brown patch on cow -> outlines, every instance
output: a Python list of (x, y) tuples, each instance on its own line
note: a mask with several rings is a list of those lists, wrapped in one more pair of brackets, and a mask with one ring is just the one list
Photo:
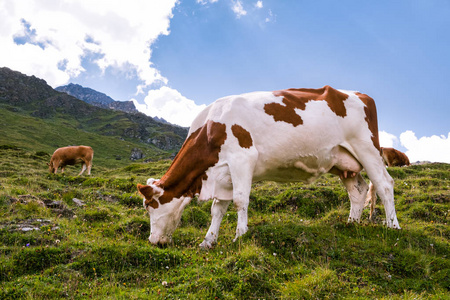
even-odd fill
[(406, 154), (400, 151), (393, 148), (387, 148), (381, 147), (381, 152), (383, 159), (388, 167), (397, 166), (409, 166), (410, 164), (409, 158), (408, 158)]
[(159, 201), (161, 205), (170, 202), (174, 197), (178, 198), (182, 196), (193, 196), (201, 191), (202, 181), (207, 179), (206, 170), (216, 164), (219, 159), (219, 152), (227, 137), (225, 124), (220, 123), (209, 120), (205, 125), (195, 131), (188, 137), (166, 173), (159, 181), (155, 182), (156, 185), (164, 189), (164, 193), (160, 196)]
[(245, 129), (239, 125), (235, 124), (231, 127), (233, 135), (234, 135), (238, 140), (240, 147), (245, 148), (250, 148), (253, 144), (253, 142), (250, 133)]
[(156, 209), (157, 207), (158, 209), (159, 205), (157, 201), (153, 199), (154, 192), (153, 187), (146, 185), (137, 184), (137, 188), (139, 192), (139, 193), (145, 197), (145, 202), (144, 202), (146, 207), (150, 206)]
[(346, 117), (346, 110), (344, 102), (348, 97), (348, 95), (337, 90), (329, 86), (324, 86), (323, 88), (317, 89), (291, 89), (275, 91), (272, 93), (276, 96), (282, 96), (283, 100), (282, 101), (284, 105), (277, 103), (271, 103), (265, 104), (264, 109), (267, 114), (273, 116), (274, 120), (285, 122), (291, 124), (295, 127), (299, 125), (303, 124), (303, 119), (294, 111), (297, 109), (305, 110), (307, 102), (312, 101), (326, 101), (331, 110), (338, 116), (342, 117)]
[(377, 113), (375, 103), (375, 101), (370, 97), (368, 95), (357, 92), (355, 94), (358, 96), (365, 105), (364, 110), (366, 115), (365, 119), (368, 125), (368, 127), (372, 134), (371, 138), (374, 146), (379, 150), (380, 150), (378, 131)]

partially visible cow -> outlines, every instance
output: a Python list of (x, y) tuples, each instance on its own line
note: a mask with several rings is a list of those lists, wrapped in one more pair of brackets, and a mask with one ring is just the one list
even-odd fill
[[(399, 166), (397, 167), (405, 166), (409, 166), (410, 162), (406, 154), (398, 150), (391, 148), (381, 147), (381, 153), (383, 160), (388, 167)], [(366, 201), (366, 206), (370, 204), (370, 209), (369, 220), (373, 221), (373, 213), (376, 203), (377, 197), (376, 192), (374, 186), (370, 183), (368, 195)]]
[(409, 166), (410, 162), (408, 158), (405, 153), (402, 152), (393, 148), (389, 148), (381, 147), (381, 154), (385, 162), (388, 167), (399, 166)]
[(349, 221), (359, 222), (369, 187), (359, 172), (364, 168), (385, 206), (387, 227), (400, 229), (394, 205), (393, 181), (386, 169), (380, 154), (376, 107), (372, 98), (358, 92), (337, 90), (327, 86), (319, 89), (291, 89), (272, 92), (258, 92), (221, 98), (204, 109), (193, 122), (185, 142), (168, 170), (160, 180), (148, 179), (146, 185), (137, 185), (138, 190), (144, 197), (143, 204), (150, 217), (151, 233), (149, 239), (152, 244), (169, 242), (180, 220), (184, 209), (194, 196), (198, 196), (199, 201), (214, 199), (211, 209), (212, 222), (201, 247), (210, 248), (216, 243), (221, 221), (232, 200), (237, 209), (238, 218), (235, 240), (247, 231), (249, 198), (252, 181), (269, 180), (282, 182), (293, 181), (311, 181), (328, 172), (339, 176), (348, 192), (351, 203)]
[(82, 164), (82, 171), (77, 175), (82, 175), (86, 168), (89, 176), (91, 172), (92, 163), (94, 152), (92, 148), (88, 146), (69, 146), (67, 147), (58, 148), (53, 154), (51, 158), (50, 163), (48, 163), (50, 173), (57, 173), (58, 168), (61, 168), (61, 172), (63, 173), (66, 166), (71, 165)]

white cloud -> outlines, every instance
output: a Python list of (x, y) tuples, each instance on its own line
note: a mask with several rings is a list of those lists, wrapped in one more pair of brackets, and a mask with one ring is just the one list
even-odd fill
[(93, 53), (97, 54), (96, 64), (103, 70), (109, 67), (118, 69), (133, 68), (145, 86), (156, 82), (167, 83), (167, 79), (162, 76), (158, 70), (151, 66), (151, 44), (161, 35), (169, 35), (169, 27), (173, 9), (178, 0), (152, 1), (129, 0), (125, 2), (120, 0), (96, 1), (62, 0), (57, 2), (32, 0), (2, 0), (0, 4), (0, 59), (0, 65), (45, 79), (50, 85), (55, 86), (67, 83), (70, 79), (79, 75), (85, 71), (82, 65), (83, 58)]
[(269, 9), (268, 13), (268, 17), (265, 18), (265, 22), (267, 23), (276, 21), (275, 20), (275, 17), (270, 9)]
[(448, 137), (432, 135), (431, 137), (425, 137), (417, 138), (414, 132), (409, 130), (400, 134), (400, 140), (394, 135), (383, 131), (379, 131), (380, 147), (392, 147), (401, 151), (403, 150), (398, 148), (401, 146), (406, 149), (405, 153), (411, 162), (424, 161), (437, 162), (450, 163), (450, 131)]
[[(248, 11), (244, 9), (244, 6), (242, 0), (227, 0), (232, 3), (231, 4), (231, 8), (235, 15), (238, 19), (248, 14)], [(251, 12), (251, 13), (256, 11), (257, 10), (261, 10), (264, 6), (263, 1), (261, 0), (257, 0), (253, 5)], [(196, 0), (197, 4), (205, 5), (218, 2), (218, 0)], [(265, 17), (264, 22), (267, 23), (273, 21), (273, 15), (271, 10), (269, 9), (267, 13), (268, 17)]]
[(237, 18), (241, 18), (239, 17), (244, 16), (248, 13), (247, 12), (243, 7), (242, 2), (239, 0), (235, 0), (237, 1), (232, 1), (233, 4), (232, 7), (233, 12), (235, 13)]
[(208, 4), (209, 3), (214, 3), (218, 1), (219, 0), (197, 0), (197, 3), (204, 5)]
[(189, 127), (194, 119), (207, 105), (196, 105), (194, 101), (188, 99), (176, 90), (163, 85), (160, 89), (149, 91), (145, 99), (145, 104), (141, 104), (134, 100), (133, 101), (138, 110), (150, 116), (162, 118), (171, 123), (186, 127)]
[(395, 148), (398, 144), (398, 139), (395, 135), (388, 133), (384, 131), (379, 131), (379, 138), (380, 146), (382, 147)]
[(421, 137), (419, 140), (416, 136), (414, 132), (408, 130), (400, 135), (400, 141), (403, 146), (408, 149), (405, 154), (408, 156), (411, 162), (419, 161), (442, 162), (446, 163), (450, 163), (450, 131), (447, 137), (443, 136), (438, 136), (434, 135), (430, 137)]

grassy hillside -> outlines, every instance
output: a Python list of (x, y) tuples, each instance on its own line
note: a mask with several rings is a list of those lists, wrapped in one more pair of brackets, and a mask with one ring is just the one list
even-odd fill
[(157, 148), (151, 145), (140, 143), (130, 140), (125, 140), (119, 136), (106, 136), (81, 130), (75, 127), (64, 118), (45, 120), (24, 115), (4, 109), (0, 109), (0, 145), (5, 145), (12, 144), (27, 150), (39, 152), (45, 152), (49, 155), (47, 160), (50, 160), (50, 156), (57, 148), (72, 145), (88, 145), (93, 147), (94, 151), (94, 168), (123, 166), (130, 163), (130, 156), (132, 148), (138, 148), (142, 150), (146, 159), (157, 159), (163, 157), (169, 157), (170, 153)]
[[(39, 150), (50, 151), (42, 141), (42, 148), (28, 149), (0, 146), (0, 299), (84, 299), (88, 298), (101, 299), (450, 299), (450, 230), (449, 226), (450, 200), (450, 165), (434, 164), (388, 169), (395, 180), (396, 205), (402, 230), (387, 230), (382, 224), (384, 217), (383, 206), (377, 205), (375, 225), (367, 221), (368, 211), (364, 212), (362, 224), (347, 224), (349, 203), (346, 192), (336, 177), (326, 176), (311, 185), (266, 182), (254, 184), (249, 213), (249, 232), (237, 242), (233, 243), (237, 214), (231, 206), (222, 223), (218, 246), (209, 251), (200, 250), (198, 246), (207, 230), (210, 220), (210, 202), (202, 203), (192, 202), (183, 213), (182, 221), (173, 238), (173, 244), (160, 248), (148, 244), (149, 221), (135, 188), (137, 183), (144, 183), (148, 177), (160, 177), (171, 163), (167, 160), (150, 163), (131, 163), (114, 167), (114, 161), (98, 149), (99, 157), (103, 157), (102, 167), (94, 168), (92, 176), (76, 177), (79, 167), (68, 167), (65, 175), (48, 174), (45, 166), (48, 156)], [(45, 123), (30, 123), (16, 132), (45, 129)], [(27, 143), (27, 133), (17, 146), (24, 147)], [(85, 206), (77, 206), (76, 199), (82, 200)], [(96, 135), (86, 135), (86, 139), (96, 139)]]

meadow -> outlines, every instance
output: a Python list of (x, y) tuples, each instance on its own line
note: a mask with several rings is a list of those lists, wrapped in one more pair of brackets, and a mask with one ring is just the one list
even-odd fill
[(235, 209), (231, 206), (223, 219), (217, 246), (207, 251), (198, 247), (209, 226), (211, 201), (199, 203), (195, 200), (185, 209), (180, 226), (174, 233), (173, 243), (163, 247), (152, 246), (148, 241), (150, 229), (149, 220), (136, 189), (137, 183), (145, 183), (148, 177), (160, 178), (171, 163), (169, 159), (150, 162), (128, 162), (123, 159), (116, 165), (114, 158), (95, 158), (91, 176), (76, 176), (82, 167), (67, 167), (65, 174), (49, 174), (46, 164), (50, 158), (50, 152), (26, 149), (12, 145), (0, 145), (0, 299), (285, 299), (450, 299), (450, 166), (446, 164), (427, 164), (387, 169), (395, 181), (395, 200), (401, 230), (388, 229), (383, 225), (384, 208), (378, 203), (374, 222), (368, 222), (368, 208), (364, 211), (361, 224), (347, 224), (350, 203), (346, 192), (338, 177), (327, 175), (312, 184), (262, 182), (253, 184), (249, 213), (249, 232), (233, 243), (237, 217)]

